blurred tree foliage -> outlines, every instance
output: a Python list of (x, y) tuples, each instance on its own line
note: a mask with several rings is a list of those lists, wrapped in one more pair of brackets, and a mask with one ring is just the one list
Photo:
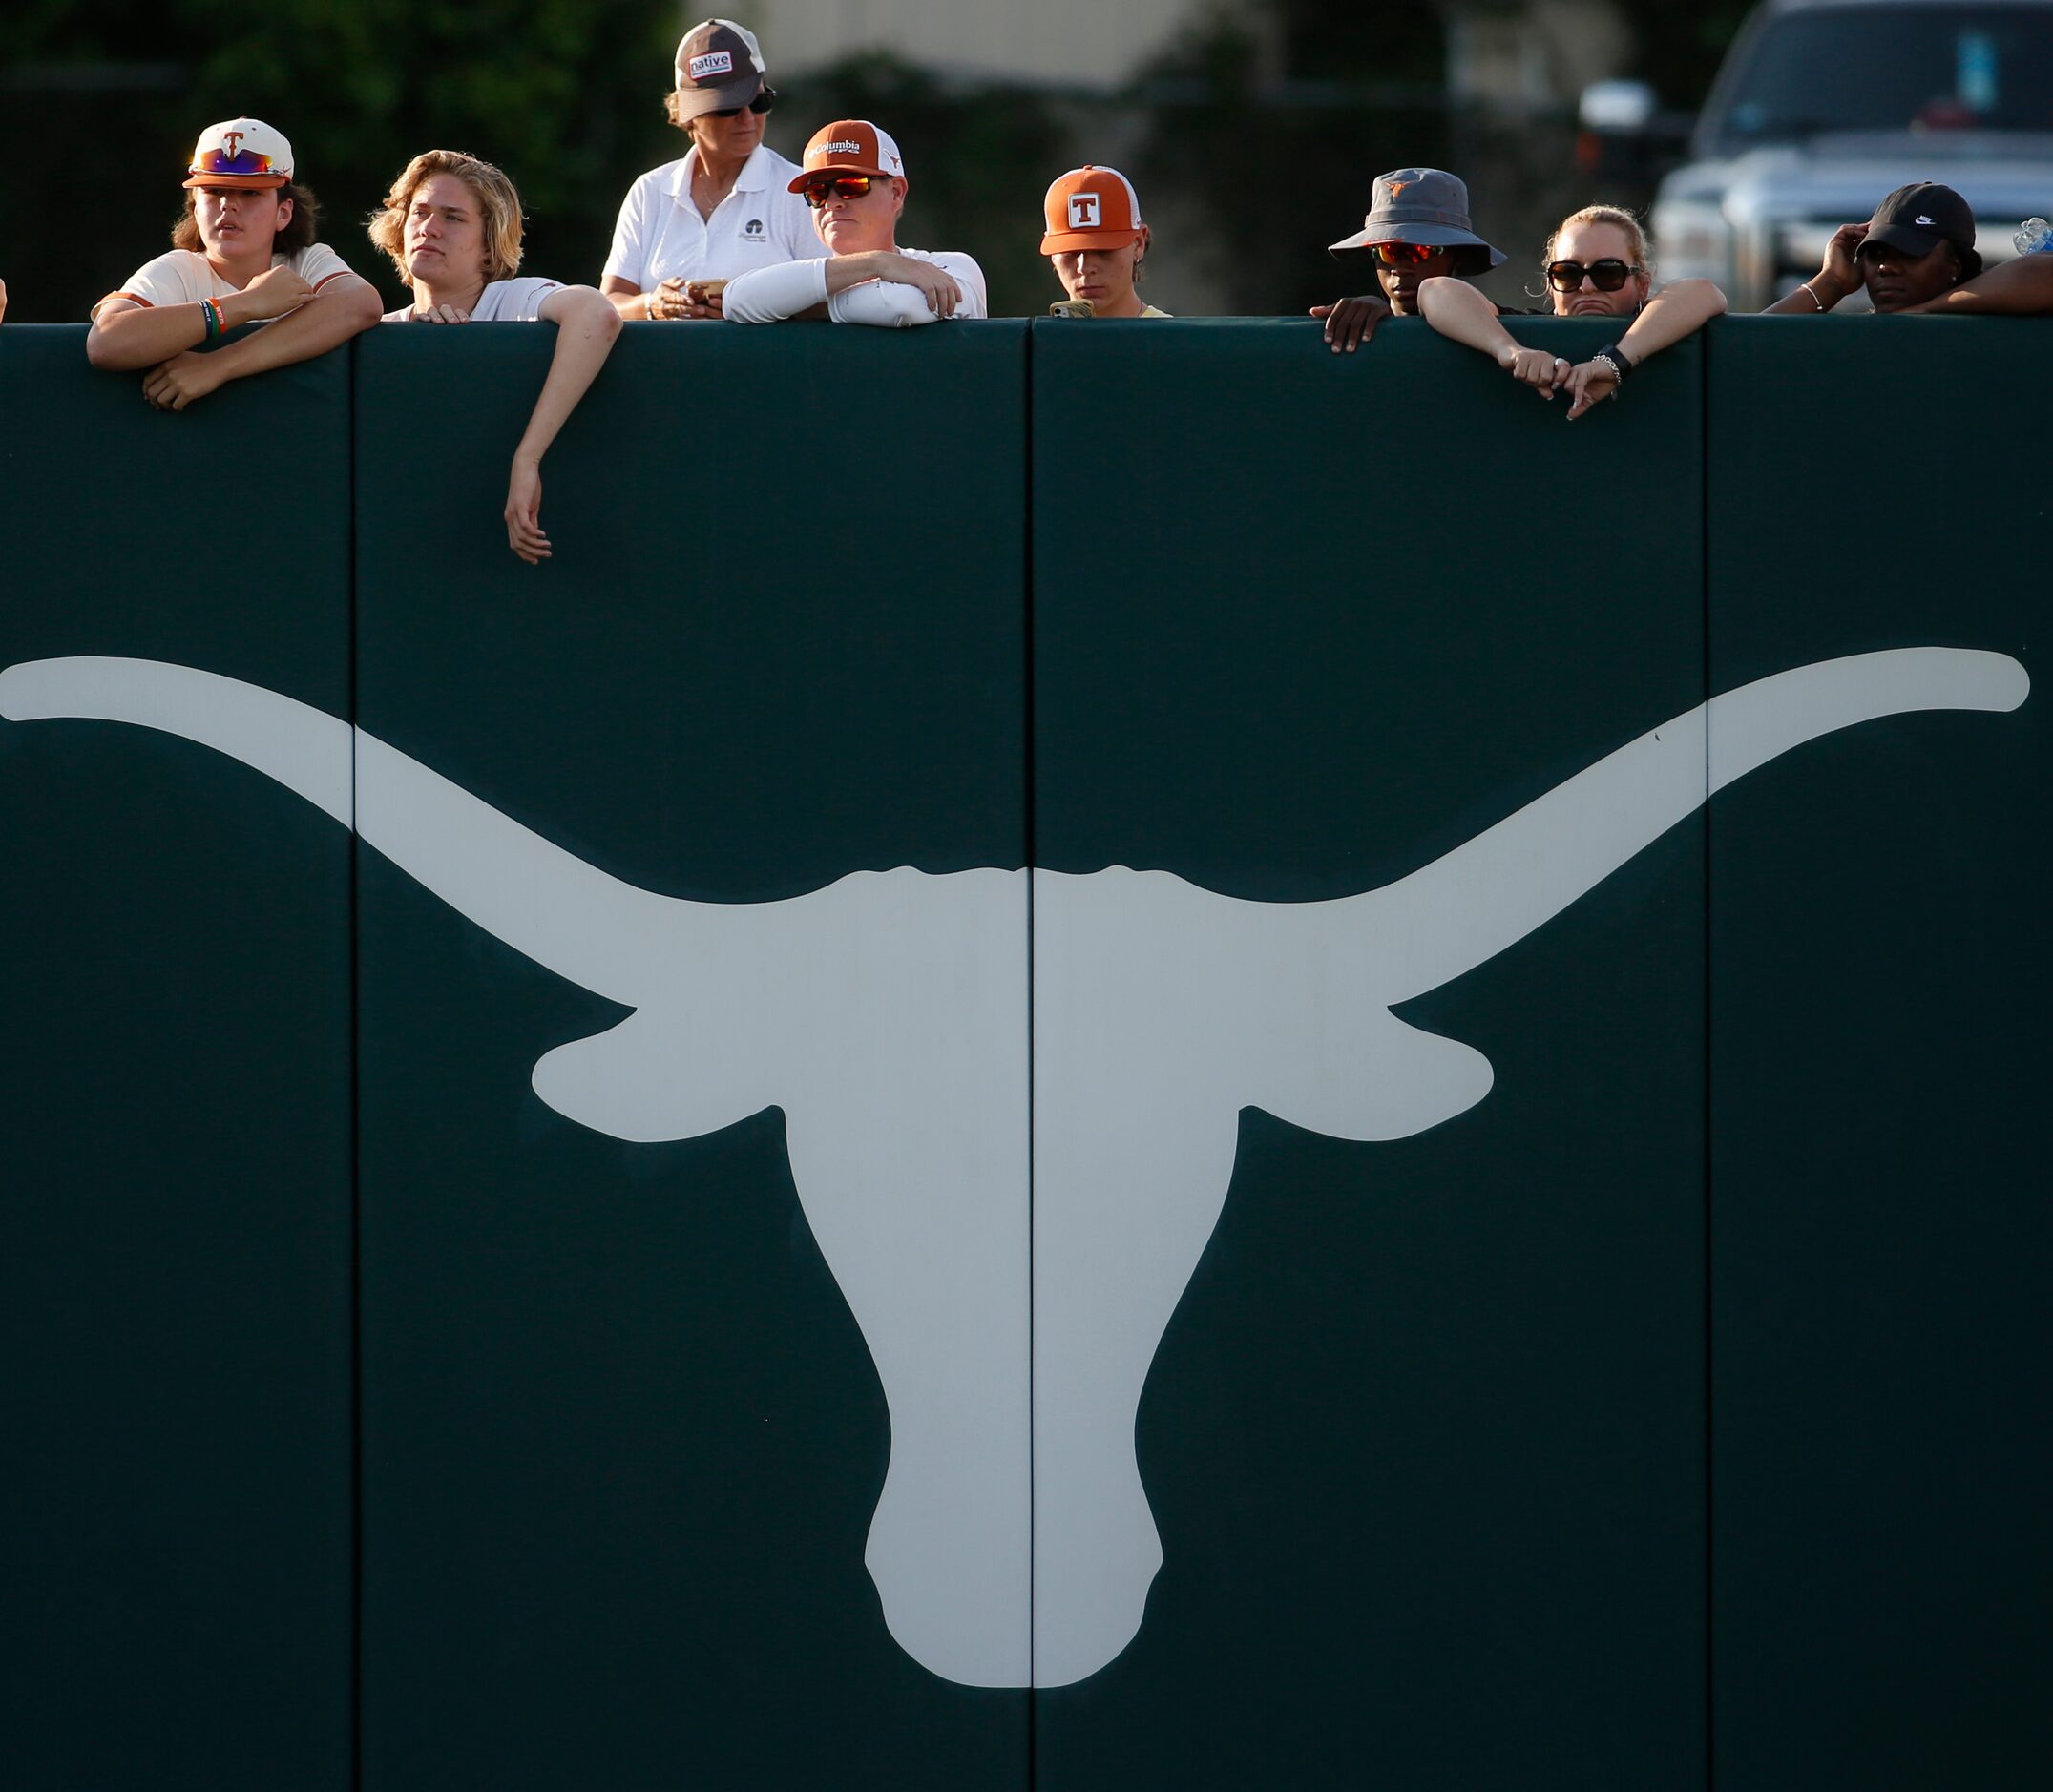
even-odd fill
[[(569, 279), (597, 280), (619, 199), (635, 175), (681, 152), (660, 108), (682, 10), (624, 0), (274, 0), (260, 17), (218, 0), (12, 0), (0, 16), (0, 264), (17, 321), (72, 320), (161, 245), (182, 200), (178, 175), (199, 128), (220, 117), (253, 113), (286, 131), (325, 208), (325, 238), (396, 298), (393, 270), (375, 266), (361, 223), (408, 156), (428, 146), (462, 148), (502, 164), (516, 180), (530, 214), (530, 267)], [(779, 76), (776, 43), (765, 46), (785, 101), (771, 118), (772, 144), (795, 157), (809, 131), (835, 115), (875, 115), (901, 139), (913, 176), (906, 236), (920, 246), (968, 249), (987, 267), (995, 311), (1038, 310), (1053, 294), (1036, 236), (1040, 192), (1053, 173), (1122, 144), (1144, 189), (1175, 207), (1290, 243), (1296, 276), (1251, 281), (1245, 252), (1225, 257), (1225, 287), (1252, 310), (1293, 304), (1331, 284), (1330, 269), (1299, 246), (1338, 237), (1365, 208), (1367, 177), (1382, 167), (1446, 155), (1453, 125), (1439, 95), (1445, 37), (1442, 12), (1313, 0), (1254, 0), (1207, 16), (1116, 101), (949, 80), (877, 54), (798, 82)], [(1695, 104), (1743, 9), (1729, 0), (1691, 12), (1631, 0), (1644, 73), (1672, 105)]]

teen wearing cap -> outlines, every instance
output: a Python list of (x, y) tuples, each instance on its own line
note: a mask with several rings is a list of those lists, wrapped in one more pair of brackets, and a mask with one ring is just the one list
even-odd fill
[(639, 177), (622, 204), (599, 286), (625, 320), (668, 321), (718, 319), (724, 281), (754, 268), (806, 258), (815, 248), (807, 209), (788, 185), (800, 170), (763, 142), (765, 116), (776, 101), (755, 35), (729, 20), (710, 19), (691, 28), (676, 50), (674, 90), (664, 98), (669, 120), (692, 139), (685, 156)]
[(596, 289), (519, 275), (523, 220), (516, 190), (508, 177), (493, 165), (459, 152), (430, 151), (415, 156), (393, 183), (367, 228), (372, 242), (388, 256), (412, 289), (412, 302), (385, 315), (386, 323), (547, 322), (558, 329), (549, 373), (513, 457), (504, 518), (512, 551), (532, 565), (551, 557), (549, 539), (539, 525), (540, 462), (564, 423), (601, 368), (622, 325), (614, 305)]
[(1653, 274), (1647, 240), (1636, 217), (1621, 208), (1597, 204), (1573, 213), (1551, 236), (1541, 262), (1555, 316), (1612, 318), (1624, 323), (1620, 335), (1580, 365), (1515, 341), (1501, 323), (1498, 311), (1482, 295), (1458, 281), (1430, 279), (1419, 288), (1420, 310), (1432, 326), (1441, 334), (1492, 356), (1510, 376), (1550, 401), (1561, 389), (1570, 394), (1569, 419), (1579, 418), (1603, 399), (1616, 397), (1624, 381), (1640, 363), (1692, 333), (1727, 308), (1724, 293), (1707, 280), (1686, 279), (1652, 293)]
[(1045, 229), (1040, 252), (1049, 258), (1068, 297), (1050, 307), (1051, 315), (1090, 319), (1166, 318), (1169, 314), (1142, 301), (1135, 287), (1152, 238), (1142, 219), (1137, 194), (1128, 178), (1116, 170), (1088, 165), (1061, 176), (1048, 190), (1044, 199)]
[[(259, 120), (240, 117), (211, 127), (200, 135), (188, 169), (186, 212), (173, 231), (173, 251), (145, 264), (94, 308), (86, 353), (94, 366), (110, 370), (148, 369), (143, 395), (158, 408), (177, 410), (231, 380), (318, 356), (377, 322), (381, 305), (374, 288), (352, 273), (334, 251), (315, 240), (316, 201), (306, 187), (295, 183), (293, 151), (282, 134)], [(193, 352), (223, 332), (253, 322), (270, 325), (207, 355)]]
[(724, 291), (724, 312), (730, 322), (759, 323), (810, 317), (887, 327), (919, 326), (951, 317), (987, 317), (984, 277), (973, 258), (954, 252), (931, 253), (897, 247), (894, 233), (909, 191), (902, 157), (890, 135), (867, 120), (840, 120), (823, 127), (807, 145), (802, 172), (792, 185), (813, 211), (814, 227), (828, 255), (765, 269), (737, 278)]
[(1972, 208), (1959, 193), (1942, 184), (1920, 182), (1900, 187), (1884, 198), (1868, 222), (1844, 225), (1833, 233), (1820, 272), (1766, 310), (1782, 315), (1824, 315), (1859, 288), (1865, 288), (1875, 314), (1921, 313), (2029, 315), (2053, 310), (2053, 275), (2029, 265), (2038, 256), (1983, 275)]
[(1466, 184), (1447, 171), (1415, 167), (1395, 170), (1374, 177), (1372, 205), (1362, 230), (1329, 246), (1329, 253), (1344, 265), (1365, 264), (1372, 270), (1381, 292), (1351, 297), (1311, 308), (1310, 316), (1325, 320), (1324, 341), (1333, 352), (1353, 352), (1386, 318), (1418, 315), (1417, 294), (1425, 279), (1461, 278), (1483, 273), (1502, 263), (1504, 256), (1473, 231)]

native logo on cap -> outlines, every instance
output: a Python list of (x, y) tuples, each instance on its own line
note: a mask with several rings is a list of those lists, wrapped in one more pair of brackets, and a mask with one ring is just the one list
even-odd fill
[(725, 50), (694, 55), (689, 60), (688, 69), (690, 80), (697, 82), (718, 75), (731, 74), (733, 71), (733, 56), (731, 52)]

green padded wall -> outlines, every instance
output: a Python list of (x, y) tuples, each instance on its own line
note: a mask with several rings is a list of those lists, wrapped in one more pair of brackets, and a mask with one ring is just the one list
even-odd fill
[[(1100, 1676), (1037, 1695), (1037, 1782), (1053, 1789), (1142, 1785), (1686, 1786), (1703, 1782), (1703, 846), (1701, 815), (1676, 827), (1577, 905), (1493, 962), (1410, 1003), (1400, 1017), (1484, 1052), (1498, 1079), (1481, 1105), (1433, 1131), (1381, 1144), (1344, 1144), (1248, 1108), (1224, 1214), (1162, 1343), (1139, 1409), (1138, 1455), (1165, 1556), (1139, 1636)], [(1691, 344), (1649, 365), (1625, 404), (1575, 421), (1419, 326), (1389, 326), (1358, 356), (1330, 357), (1306, 324), (1237, 323), (1131, 333), (1043, 325), (1035, 334), (1036, 863), (1076, 873), (1114, 865), (1167, 870), (1221, 893), (1282, 905), (1372, 890), (1421, 866), (1704, 695), (1699, 362)], [(1590, 328), (1540, 324), (1532, 335), (1587, 352)], [(1068, 1316), (1047, 1296), (1037, 1302), (1037, 1347)]]
[[(13, 1788), (342, 1788), (350, 1784), (352, 1736), (350, 844), (347, 833), (244, 765), (174, 736), (96, 720), (0, 724), (0, 1308), (8, 1468), (0, 1485), (6, 1616), (0, 1782)], [(348, 365), (342, 356), (229, 387), (181, 415), (147, 408), (137, 377), (92, 372), (79, 328), (0, 329), (0, 665), (72, 654), (129, 656), (200, 665), (346, 715), (349, 639)]]
[[(522, 959), (367, 848), (360, 884), (364, 1190), (366, 1786), (376, 1789), (708, 1784), (999, 1787), (1025, 1783), (1026, 1694), (952, 1684), (914, 1663), (887, 1631), (863, 1554), (892, 1437), (877, 1368), (807, 1223), (775, 1108), (697, 1140), (627, 1144), (552, 1113), (528, 1082), (545, 1050), (613, 1025), (624, 1011)], [(717, 904), (774, 903), (859, 872), (1024, 865), (1024, 326), (995, 324), (925, 334), (630, 329), (543, 469), (550, 565), (518, 563), (498, 522), (508, 456), (546, 365), (547, 331), (380, 331), (357, 350), (358, 675), (363, 727), (603, 870), (645, 888)]]
[[(1818, 742), (1723, 797), (1712, 810), (1713, 1411), (1716, 1757), (1720, 1785), (2042, 1785), (2053, 1739), (2045, 1698), (2053, 1552), (2044, 1522), (2053, 1366), (2045, 1331), (2053, 1228), (2046, 1202), (2046, 1068), (2053, 1040), (2045, 923), (2053, 883), (2043, 826), (2052, 760), (2042, 690), (2012, 716), (1903, 716)], [(2053, 382), (2034, 326), (1879, 319), (1822, 331), (1777, 320), (1736, 320), (1711, 344), (1709, 505), (1713, 681), (1729, 686), (1781, 664), (1863, 650), (1938, 643), (2006, 651), (2031, 665), (2045, 604), (2049, 507), (2042, 427)]]

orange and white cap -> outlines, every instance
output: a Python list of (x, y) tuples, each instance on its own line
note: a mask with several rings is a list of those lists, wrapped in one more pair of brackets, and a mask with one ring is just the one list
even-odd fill
[(210, 126), (200, 135), (193, 154), (183, 188), (263, 189), (283, 187), (293, 177), (294, 162), (292, 148), (283, 134), (260, 120), (242, 116)]
[(1045, 255), (1065, 251), (1121, 248), (1140, 241), (1142, 225), (1137, 192), (1124, 175), (1114, 169), (1087, 165), (1063, 175), (1049, 187), (1044, 201), (1046, 228), (1039, 252)]
[(865, 120), (839, 120), (825, 126), (808, 140), (803, 156), (801, 175), (787, 184), (789, 192), (801, 192), (808, 180), (823, 174), (843, 174), (905, 178), (904, 163), (894, 140), (880, 128)]

